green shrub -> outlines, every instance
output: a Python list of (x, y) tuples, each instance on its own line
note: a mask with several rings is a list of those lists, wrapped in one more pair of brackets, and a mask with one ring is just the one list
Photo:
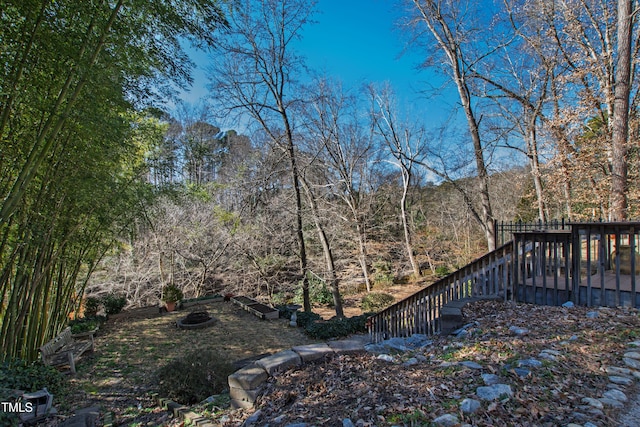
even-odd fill
[(435, 270), (435, 275), (439, 278), (445, 277), (446, 276), (450, 274), (451, 272), (447, 266), (437, 266)]
[(172, 284), (163, 287), (162, 294), (162, 301), (166, 303), (167, 302), (178, 302), (182, 300), (184, 296), (182, 291), (176, 286)]
[(310, 325), (321, 319), (321, 316), (316, 313), (312, 312), (298, 312), (297, 317), (297, 325), (305, 329)]
[[(29, 363), (18, 359), (0, 364), (0, 402), (14, 402), (17, 396), (13, 395), (13, 390), (21, 390), (25, 392), (34, 392), (46, 388), (50, 393), (55, 394), (61, 393), (64, 385), (63, 377), (59, 371), (52, 367), (44, 365), (40, 362)], [(7, 426), (18, 426), (19, 422), (17, 415), (0, 410), (0, 425)]]
[(373, 267), (374, 271), (372, 277), (374, 284), (384, 287), (394, 285), (394, 277), (390, 263), (382, 260), (374, 262)]
[[(326, 282), (314, 276), (310, 275), (308, 276), (309, 286), (309, 298), (311, 304), (323, 305), (327, 305), (331, 307), (334, 305), (333, 295), (330, 288), (326, 286)], [(295, 295), (293, 300), (295, 304), (303, 305), (303, 298), (302, 283), (300, 283), (295, 292)]]
[(229, 374), (233, 373), (233, 366), (227, 361), (226, 357), (212, 350), (194, 350), (160, 368), (157, 373), (160, 395), (173, 399), (183, 404), (193, 404), (201, 401), (214, 394), (221, 394), (227, 386)]
[(104, 317), (98, 316), (92, 317), (85, 317), (80, 319), (76, 319), (69, 322), (69, 325), (73, 334), (77, 334), (93, 330), (101, 325), (104, 321)]
[(95, 317), (102, 304), (101, 300), (96, 297), (87, 297), (84, 303), (84, 317)]
[(337, 318), (324, 322), (308, 324), (305, 328), (305, 331), (307, 335), (314, 339), (325, 339), (338, 338), (357, 333), (363, 333), (367, 332), (366, 322), (370, 314), (369, 313), (349, 318)]
[(119, 294), (114, 292), (112, 292), (102, 297), (101, 301), (105, 309), (106, 314), (109, 315), (120, 313), (127, 303), (126, 295)]
[(384, 293), (369, 293), (363, 297), (361, 301), (361, 306), (364, 312), (378, 312), (386, 308), (395, 302), (395, 299), (392, 295)]

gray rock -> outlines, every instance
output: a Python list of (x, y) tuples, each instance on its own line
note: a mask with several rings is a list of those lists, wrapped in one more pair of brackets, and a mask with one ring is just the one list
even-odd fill
[(431, 345), (434, 341), (429, 340), (427, 336), (423, 334), (414, 334), (405, 340), (405, 345), (412, 349), (419, 349)]
[(394, 360), (393, 356), (386, 354), (381, 354), (377, 356), (378, 361), (379, 360), (382, 360), (388, 362), (394, 362)]
[(500, 381), (500, 377), (494, 374), (482, 374), (482, 378), (485, 384), (489, 386), (491, 385), (498, 384)]
[(640, 341), (635, 341), (628, 343), (628, 346), (633, 347), (640, 347)]
[(366, 344), (364, 347), (365, 351), (372, 353), (377, 354), (383, 353), (387, 351), (387, 348), (380, 344)]
[(514, 368), (513, 371), (516, 375), (521, 378), (525, 378), (531, 375), (531, 371), (527, 369), (521, 368)]
[(509, 397), (513, 396), (513, 391), (509, 385), (500, 383), (489, 386), (481, 386), (476, 389), (476, 394), (480, 399), (489, 401), (496, 400), (504, 396)]
[(529, 330), (525, 328), (521, 328), (513, 326), (511, 326), (510, 328), (509, 326), (509, 331), (518, 336), (523, 336), (528, 334), (529, 332)]
[(247, 418), (243, 424), (243, 426), (250, 426), (257, 422), (261, 416), (263, 412), (259, 409), (252, 414), (252, 415)]
[(469, 334), (470, 333), (466, 330), (460, 330), (459, 332), (452, 334), (457, 338), (462, 339), (466, 338)]
[(355, 427), (354, 423), (348, 418), (344, 418), (342, 422), (343, 427)]
[(458, 365), (464, 366), (470, 369), (483, 369), (483, 366), (475, 362), (471, 361), (463, 361), (458, 363), (460, 364)]
[(415, 365), (419, 363), (417, 358), (413, 357), (407, 360), (407, 361), (403, 363), (403, 367), (404, 365), (406, 367)]
[(624, 405), (621, 401), (604, 397), (599, 399), (605, 406), (611, 406), (617, 408), (622, 408)]
[(423, 363), (428, 361), (428, 358), (425, 356), (421, 354), (419, 354), (414, 357), (420, 362), (424, 362)]
[(567, 308), (572, 308), (574, 307), (574, 303), (572, 301), (568, 301), (564, 303), (563, 302), (562, 307)]
[(586, 422), (583, 426), (584, 427), (598, 427), (598, 426), (590, 422)]
[(630, 370), (632, 369), (621, 367), (610, 366), (606, 368), (606, 373), (611, 376), (619, 376), (632, 377), (633, 372), (635, 371)]
[(465, 398), (460, 404), (460, 408), (463, 413), (467, 414), (471, 414), (476, 412), (480, 409), (481, 405), (481, 402), (477, 400), (468, 398)]
[(634, 381), (628, 377), (624, 376), (609, 376), (609, 381), (613, 382), (611, 383), (627, 386), (633, 385)]
[(558, 351), (549, 349), (545, 349), (540, 352), (538, 356), (539, 358), (551, 361), (556, 361), (557, 359), (562, 353)]
[(288, 424), (284, 427), (308, 427), (308, 424), (306, 423), (295, 423), (291, 424)]
[(539, 368), (543, 366), (542, 362), (539, 361), (535, 359), (525, 359), (523, 360), (519, 360), (518, 362), (518, 366), (520, 367), (524, 367)]
[(603, 404), (600, 400), (593, 398), (588, 397), (584, 397), (581, 401), (586, 404), (595, 408), (599, 409), (603, 409)]
[(592, 312), (588, 312), (586, 315), (587, 318), (592, 319), (597, 318), (599, 315), (600, 314), (596, 311), (590, 311)]
[(402, 338), (392, 338), (382, 342), (382, 345), (387, 348), (401, 352), (405, 352), (409, 350), (409, 349), (406, 345), (406, 341)]
[(602, 394), (604, 398), (613, 399), (617, 400), (621, 402), (627, 402), (628, 398), (627, 398), (626, 394), (619, 390), (615, 389), (611, 389)]
[(624, 363), (629, 367), (636, 370), (640, 370), (640, 360), (638, 360), (634, 358), (624, 357), (623, 360)]
[(449, 414), (445, 414), (433, 420), (433, 423), (438, 426), (447, 427), (453, 427), (459, 424), (459, 421), (457, 417), (453, 415)]
[(640, 360), (640, 352), (632, 351), (630, 352), (626, 352), (624, 355), (624, 357), (633, 359)]

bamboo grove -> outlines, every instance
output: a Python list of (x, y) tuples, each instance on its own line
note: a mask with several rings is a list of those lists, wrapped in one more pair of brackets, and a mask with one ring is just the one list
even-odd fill
[(210, 43), (214, 30), (225, 22), (222, 13), (215, 3), (203, 0), (172, 1), (136, 0), (101, 1), (1, 0), (0, 57), (0, 200), (0, 343), (3, 358), (20, 357), (33, 360), (40, 345), (61, 329), (69, 312), (78, 304), (85, 283), (95, 265), (134, 212), (146, 192), (138, 179), (139, 167), (155, 123), (152, 118), (140, 112), (153, 101), (166, 96), (172, 88), (187, 85), (190, 79), (188, 59), (179, 43), (190, 39), (202, 44)]

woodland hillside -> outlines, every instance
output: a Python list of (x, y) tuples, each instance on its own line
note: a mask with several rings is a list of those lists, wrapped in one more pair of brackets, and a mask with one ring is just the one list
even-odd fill
[[(189, 297), (212, 292), (248, 293), (276, 303), (296, 295), (308, 312), (318, 285), (341, 316), (340, 294), (354, 288), (369, 291), (388, 281), (424, 280), (423, 276), (443, 274), (496, 247), (495, 222), (503, 220), (596, 219), (620, 221), (639, 217), (638, 27), (635, 1), (547, 0), (470, 1), (399, 0), (394, 23), (403, 49), (419, 53), (414, 87), (426, 105), (439, 102), (440, 118), (399, 99), (391, 82), (367, 82), (348, 88), (338, 77), (307, 68), (297, 43), (320, 16), (317, 2), (302, 0), (116, 0), (108, 2), (0, 0), (0, 299), (0, 358), (36, 359), (38, 347), (59, 332), (88, 295), (123, 294), (130, 306), (158, 303), (164, 284), (175, 284)], [(180, 101), (179, 94), (193, 83), (192, 47), (209, 56), (207, 89), (197, 107)]]

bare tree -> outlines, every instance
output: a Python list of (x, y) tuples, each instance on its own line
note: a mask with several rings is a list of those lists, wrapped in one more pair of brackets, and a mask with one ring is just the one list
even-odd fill
[(346, 94), (338, 84), (324, 79), (314, 84), (315, 95), (307, 105), (305, 119), (311, 139), (315, 139), (320, 146), (315, 151), (321, 156), (326, 170), (325, 183), (338, 198), (347, 206), (348, 214), (341, 217), (354, 227), (358, 244), (359, 260), (367, 291), (371, 292), (371, 281), (367, 248), (367, 198), (370, 193), (368, 186), (370, 182), (370, 162), (374, 151), (373, 142), (358, 119), (358, 113), (355, 100)]
[(413, 275), (416, 279), (421, 276), (420, 267), (414, 255), (414, 251), (407, 207), (407, 200), (410, 187), (415, 179), (415, 172), (416, 160), (426, 155), (426, 131), (422, 128), (412, 129), (407, 125), (401, 123), (397, 116), (394, 96), (388, 86), (379, 91), (370, 86), (370, 93), (373, 100), (375, 110), (371, 112), (373, 124), (378, 134), (382, 137), (388, 148), (392, 158), (391, 162), (400, 169), (402, 180), (402, 195), (400, 201), (401, 217), (406, 251), (413, 271)]
[[(476, 60), (467, 56), (468, 52), (465, 49), (465, 43), (469, 43), (476, 23), (472, 14), (474, 9), (471, 2), (435, 0), (411, 0), (417, 15), (411, 22), (419, 34), (429, 33), (444, 56), (449, 74), (457, 89), (461, 105), (465, 115), (473, 148), (479, 187), (478, 191), (481, 203), (480, 222), (485, 234), (489, 250), (495, 249), (496, 243), (493, 216), (489, 191), (489, 179), (480, 127), (480, 121), (476, 116), (472, 102), (469, 71), (471, 66)], [(485, 52), (480, 57), (489, 54)]]
[(627, 148), (629, 129), (629, 112), (631, 76), (631, 62), (632, 30), (633, 18), (632, 14), (633, 0), (618, 0), (617, 33), (617, 61), (615, 75), (614, 104), (612, 130), (612, 171), (611, 194), (611, 219), (615, 221), (627, 220)]
[(633, 96), (631, 60), (639, 46), (633, 46), (634, 31), (632, 5), (630, 1), (608, 2), (589, 0), (561, 0), (552, 4), (542, 0), (519, 1), (528, 20), (528, 41), (542, 48), (547, 54), (557, 56), (550, 88), (553, 106), (548, 113), (548, 126), (557, 142), (557, 162), (564, 171), (564, 195), (569, 216), (589, 214), (585, 212), (576, 212), (571, 205), (589, 206), (602, 217), (621, 220), (626, 218), (628, 116), (630, 100)]
[(295, 74), (304, 68), (302, 61), (293, 51), (293, 43), (300, 35), (303, 26), (309, 22), (316, 3), (302, 0), (246, 0), (237, 3), (229, 13), (229, 29), (224, 33), (216, 50), (216, 63), (211, 77), (213, 90), (218, 100), (228, 106), (227, 111), (241, 111), (257, 122), (273, 144), (280, 148), (288, 157), (296, 211), (295, 228), (298, 244), (298, 253), (305, 311), (310, 311), (307, 257), (303, 228), (303, 211), (299, 171), (297, 162), (294, 124), (292, 109), (301, 100), (296, 97)]

